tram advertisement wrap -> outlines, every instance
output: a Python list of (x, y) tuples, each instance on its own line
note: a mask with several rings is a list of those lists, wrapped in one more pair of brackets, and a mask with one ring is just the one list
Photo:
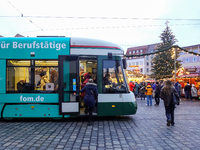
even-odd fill
[(26, 97), (22, 95), (20, 97), (20, 102), (44, 102), (44, 97), (36, 96), (38, 97)]

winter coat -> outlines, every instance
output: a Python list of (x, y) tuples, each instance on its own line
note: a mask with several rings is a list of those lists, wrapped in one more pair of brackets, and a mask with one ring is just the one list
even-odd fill
[(140, 89), (140, 93), (145, 94), (145, 86), (142, 86)]
[(175, 83), (175, 88), (177, 91), (181, 91), (181, 84), (178, 82)]
[(151, 86), (152, 85), (148, 85), (147, 84), (146, 89), (145, 95), (152, 95), (153, 94), (153, 90)]
[(157, 86), (156, 84), (155, 95), (158, 96), (160, 95), (161, 87), (159, 84)]
[(154, 83), (152, 87), (154, 91), (156, 88), (156, 83)]
[(45, 88), (46, 83), (49, 83), (49, 79), (48, 81), (47, 76), (45, 76), (45, 75), (41, 77), (40, 85), (40, 89), (42, 90), (46, 89)]
[(134, 92), (133, 91), (133, 89), (135, 85), (131, 82), (129, 82), (129, 87), (130, 91)]
[(197, 90), (194, 85), (193, 87), (192, 85), (191, 92), (192, 97), (197, 97)]
[(135, 84), (135, 94), (139, 94), (138, 93), (140, 87), (136, 82)]
[(184, 88), (184, 91), (191, 91), (191, 87), (188, 83)]
[(169, 95), (165, 93), (164, 92), (163, 88), (164, 90), (164, 86), (161, 90), (160, 95), (161, 98), (164, 102), (164, 106), (168, 106), (172, 104), (170, 103), (171, 101), (171, 97), (172, 93), (176, 94), (177, 97), (179, 97), (177, 90), (173, 87), (170, 89), (170, 94)]
[[(85, 92), (85, 95), (83, 101), (84, 99), (84, 104), (90, 107), (94, 107), (95, 105), (95, 97), (99, 96), (98, 95), (97, 84), (93, 83), (86, 83), (86, 84), (83, 89), (82, 88), (80, 92), (82, 93)], [(93, 90), (93, 94), (92, 92)]]
[(25, 85), (25, 83), (19, 82), (17, 84), (17, 91), (20, 92), (21, 92), (21, 91)]

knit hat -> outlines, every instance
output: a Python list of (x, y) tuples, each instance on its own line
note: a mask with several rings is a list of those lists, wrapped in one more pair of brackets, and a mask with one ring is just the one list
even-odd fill
[(89, 83), (93, 83), (93, 79), (91, 77), (88, 81)]

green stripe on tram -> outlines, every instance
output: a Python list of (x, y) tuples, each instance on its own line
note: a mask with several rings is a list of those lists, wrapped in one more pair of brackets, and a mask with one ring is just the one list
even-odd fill
[(98, 116), (108, 116), (125, 115), (131, 115), (136, 113), (137, 109), (137, 103), (133, 102), (106, 102), (102, 103), (98, 103)]

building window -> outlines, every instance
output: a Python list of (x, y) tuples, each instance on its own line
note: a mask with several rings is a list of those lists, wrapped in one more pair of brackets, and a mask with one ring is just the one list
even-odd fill
[(195, 49), (194, 52), (197, 53), (198, 51), (199, 50)]
[(151, 62), (151, 67), (153, 64), (153, 62)]
[(192, 60), (193, 62), (197, 62), (197, 57), (193, 57)]
[(149, 68), (147, 68), (147, 72), (149, 72)]
[(140, 65), (139, 64), (139, 62), (136, 62), (136, 66)]
[(140, 61), (140, 65), (143, 65), (143, 61)]
[(183, 50), (180, 54), (181, 55), (185, 54), (184, 53)]
[(149, 66), (149, 62), (147, 62), (146, 65)]
[(7, 60), (7, 89), (7, 93), (17, 93), (15, 92), (22, 93), (30, 93), (34, 92), (36, 93), (42, 91), (44, 92), (42, 93), (49, 93), (53, 92), (54, 93), (58, 92), (58, 60), (11, 60)]
[(135, 65), (135, 62), (132, 62), (132, 65)]
[(150, 53), (153, 53), (154, 51), (155, 50), (151, 50)]
[(144, 52), (142, 51), (144, 50), (140, 50), (140, 53)]
[(139, 50), (137, 50), (136, 53), (139, 53)]
[(129, 51), (129, 54), (131, 54), (131, 51)]
[(140, 73), (142, 73), (143, 72), (143, 68), (140, 68)]
[(149, 60), (149, 56), (146, 56), (146, 60)]
[(190, 58), (186, 58), (186, 61), (184, 62), (190, 62)]
[(133, 54), (135, 54), (135, 51), (133, 51)]

